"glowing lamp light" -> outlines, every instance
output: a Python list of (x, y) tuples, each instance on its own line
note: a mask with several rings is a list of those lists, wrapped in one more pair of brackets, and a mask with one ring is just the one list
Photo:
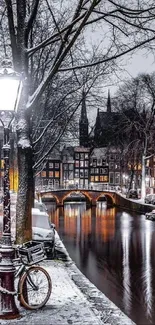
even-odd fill
[(22, 83), (21, 80), (20, 75), (13, 70), (11, 66), (11, 62), (8, 60), (3, 60), (0, 71), (0, 111), (16, 111), (17, 109), (20, 96), (22, 87)]

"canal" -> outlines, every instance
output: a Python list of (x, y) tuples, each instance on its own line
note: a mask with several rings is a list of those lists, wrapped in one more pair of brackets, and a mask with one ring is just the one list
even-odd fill
[(58, 232), (65, 245), (70, 256), (86, 277), (93, 283), (112, 301), (137, 324), (155, 324), (155, 228), (155, 223), (144, 218), (146, 216), (119, 210), (116, 208), (107, 208), (104, 202), (98, 202), (97, 206), (91, 209), (87, 207), (85, 202), (77, 203), (65, 203), (64, 208), (56, 208), (54, 204), (50, 203), (46, 203), (51, 219), (55, 224)]

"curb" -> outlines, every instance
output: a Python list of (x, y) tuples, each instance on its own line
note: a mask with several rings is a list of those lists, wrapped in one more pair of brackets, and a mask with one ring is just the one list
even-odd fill
[(84, 294), (91, 305), (91, 310), (93, 311), (97, 318), (99, 318), (103, 324), (110, 325), (137, 325), (126, 315), (111, 301), (92, 283), (83, 274), (77, 267), (73, 261), (72, 260), (70, 261), (65, 263), (71, 278), (83, 294)]

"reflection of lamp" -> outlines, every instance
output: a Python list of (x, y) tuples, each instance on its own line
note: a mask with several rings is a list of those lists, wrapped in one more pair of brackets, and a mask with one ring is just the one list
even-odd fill
[(19, 313), (15, 303), (13, 292), (14, 292), (14, 275), (15, 269), (12, 261), (14, 253), (11, 240), (11, 226), (10, 203), (10, 196), (9, 173), (9, 161), (10, 149), (9, 132), (11, 123), (14, 117), (14, 112), (17, 107), (20, 93), (21, 89), (21, 82), (18, 74), (14, 72), (9, 61), (7, 59), (2, 62), (2, 67), (0, 70), (0, 120), (3, 126), (4, 132), (3, 154), (4, 156), (4, 168), (3, 191), (3, 226), (2, 243), (0, 249), (1, 256), (0, 267), (0, 277), (1, 285), (4, 289), (4, 293), (1, 293), (1, 307), (0, 318), (16, 318)]

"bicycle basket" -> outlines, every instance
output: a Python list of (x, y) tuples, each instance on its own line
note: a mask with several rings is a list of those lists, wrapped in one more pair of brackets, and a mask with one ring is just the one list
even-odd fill
[(24, 264), (31, 265), (41, 261), (45, 259), (46, 259), (46, 254), (44, 249), (44, 245), (43, 243), (39, 243), (34, 241), (32, 241), (24, 243), (22, 247), (18, 249), (18, 252), (21, 257)]

